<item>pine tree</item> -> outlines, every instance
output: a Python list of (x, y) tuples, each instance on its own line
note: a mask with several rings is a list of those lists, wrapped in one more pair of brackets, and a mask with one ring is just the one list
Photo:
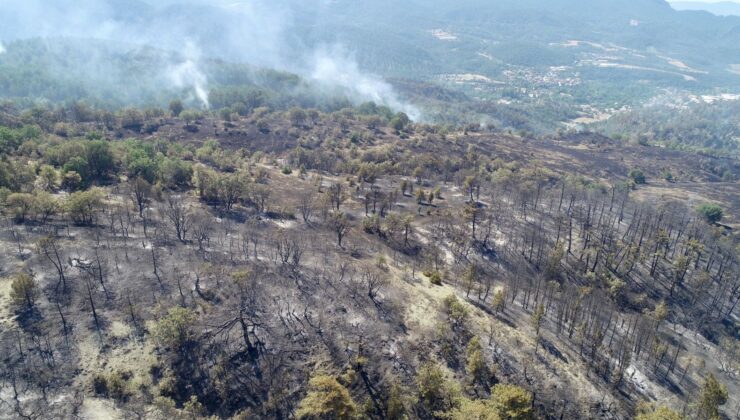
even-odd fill
[(37, 286), (32, 276), (26, 273), (20, 273), (16, 275), (11, 284), (10, 296), (12, 304), (20, 310), (30, 311), (34, 308), (36, 299), (39, 293)]
[(701, 392), (698, 398), (697, 405), (699, 418), (703, 420), (711, 420), (720, 419), (719, 406), (725, 404), (728, 398), (728, 394), (727, 387), (719, 382), (712, 374), (709, 374), (702, 387)]
[(475, 336), (468, 343), (466, 351), (467, 355), (466, 366), (466, 370), (470, 376), (473, 383), (484, 384), (486, 383), (489, 372), (484, 359), (479, 337)]
[(300, 403), (295, 416), (300, 419), (323, 419), (327, 418), (343, 420), (353, 418), (357, 411), (357, 407), (347, 389), (340, 384), (335, 378), (324, 374), (320, 374), (310, 378), (308, 386), (308, 392), (306, 396)]

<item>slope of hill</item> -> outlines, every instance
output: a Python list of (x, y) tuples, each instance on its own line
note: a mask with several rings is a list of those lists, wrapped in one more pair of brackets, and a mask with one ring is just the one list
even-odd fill
[[(346, 109), (333, 113), (294, 109), (287, 113), (265, 110), (214, 117), (190, 111), (178, 119), (161, 110), (127, 110), (114, 114), (74, 106), (9, 112), (26, 126), (0, 127), (0, 263), (0, 417), (84, 418), (340, 418), (347, 412), (362, 418), (458, 419), (481, 418), (630, 418), (659, 406), (699, 418), (713, 410), (729, 417), (740, 407), (736, 346), (739, 293), (737, 270), (738, 183), (719, 181), (720, 168), (739, 175), (738, 161), (621, 143), (593, 134), (536, 139), (476, 130), (450, 132), (441, 127), (394, 122), (368, 109)], [(697, 210), (709, 202), (725, 211), (720, 223)]]

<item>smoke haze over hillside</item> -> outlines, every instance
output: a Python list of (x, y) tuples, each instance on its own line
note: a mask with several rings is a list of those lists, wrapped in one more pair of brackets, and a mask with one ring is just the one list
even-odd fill
[[(414, 118), (420, 117), (417, 109), (402, 102), (390, 86), (379, 77), (363, 72), (354, 60), (346, 45), (322, 45), (315, 48), (304, 45), (301, 37), (292, 32), (293, 10), (287, 3), (262, 1), (230, 2), (216, 0), (184, 3), (179, 1), (151, 2), (112, 0), (105, 1), (83, 0), (11, 0), (5, 3), (0, 13), (0, 21), (9, 23), (0, 28), (0, 40), (7, 43), (26, 38), (68, 38), (81, 40), (92, 39), (108, 41), (124, 54), (153, 47), (162, 51), (167, 63), (163, 68), (161, 80), (176, 89), (189, 88), (192, 96), (208, 108), (209, 79), (203, 65), (206, 60), (218, 59), (291, 72), (327, 87), (340, 88), (342, 94), (357, 102), (374, 101), (408, 113)], [(88, 79), (107, 80), (111, 77), (110, 72), (96, 73), (96, 69), (106, 69), (106, 63), (98, 63), (93, 58), (80, 73)], [(171, 51), (177, 54), (164, 54)]]
[[(185, 100), (188, 106), (220, 108), (244, 101), (244, 90), (263, 90), (262, 104), (281, 109), (296, 105), (332, 110), (370, 100), (403, 111), (418, 120), (423, 108), (425, 120), (432, 122), (487, 121), (496, 126), (542, 131), (579, 117), (583, 104), (605, 108), (637, 105), (668, 89), (698, 94), (736, 93), (740, 82), (740, 17), (717, 17), (706, 12), (676, 12), (665, 0), (592, 0), (586, 9), (579, 0), (427, 0), (244, 0), (5, 0), (0, 11), (0, 41), (7, 51), (0, 60), (0, 96), (32, 102), (43, 98), (53, 102), (87, 97), (95, 104), (113, 108), (129, 105), (162, 105), (175, 96)], [(477, 100), (476, 114), (449, 106), (452, 97), (463, 105)], [(257, 73), (274, 68), (275, 83)], [(18, 77), (35, 78), (33, 82), (18, 84)], [(34, 60), (34, 72), (28, 72), (27, 60)], [(283, 93), (291, 99), (274, 100)]]

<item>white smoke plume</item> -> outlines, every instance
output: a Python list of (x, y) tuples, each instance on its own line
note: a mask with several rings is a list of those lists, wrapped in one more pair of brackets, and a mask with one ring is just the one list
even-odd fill
[(1, 41), (0, 43), (0, 54), (2, 54), (6, 51)]
[(209, 108), (208, 91), (207, 87), (208, 83), (207, 78), (204, 73), (200, 70), (198, 64), (200, 57), (199, 49), (191, 42), (187, 42), (184, 52), (186, 58), (183, 62), (170, 66), (167, 72), (170, 80), (176, 88), (192, 88), (195, 96), (205, 108)]
[[(364, 73), (350, 54), (339, 48), (313, 48), (295, 30), (295, 16), (305, 16), (305, 5), (294, 0), (0, 0), (0, 39), (7, 41), (38, 37), (60, 37), (83, 40), (92, 39), (112, 41), (126, 52), (150, 46), (165, 52), (173, 51), (179, 54), (168, 55), (160, 79), (169, 87), (177, 89), (191, 89), (193, 98), (208, 108), (209, 81), (203, 64), (213, 58), (271, 68), (295, 73), (318, 84), (343, 90), (355, 102), (373, 101), (407, 113), (413, 119), (419, 119), (419, 110), (401, 100), (390, 85), (380, 77)], [(80, 69), (80, 77), (94, 74), (96, 80), (110, 79), (109, 63), (96, 63), (91, 60), (86, 69)], [(324, 7), (332, 7), (330, 3), (319, 3)]]
[(329, 48), (320, 48), (314, 53), (310, 72), (307, 76), (314, 81), (329, 86), (336, 86), (344, 89), (351, 98), (360, 101), (372, 101), (380, 105), (385, 105), (393, 109), (404, 112), (413, 120), (418, 120), (421, 116), (420, 110), (414, 106), (400, 100), (391, 85), (375, 75), (363, 73), (359, 68), (357, 62), (345, 51), (340, 47), (336, 46)]

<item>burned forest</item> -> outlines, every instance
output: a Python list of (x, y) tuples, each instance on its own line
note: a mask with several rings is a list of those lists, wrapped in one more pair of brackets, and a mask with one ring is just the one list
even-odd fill
[[(711, 168), (736, 162), (675, 152), (661, 158), (682, 181), (665, 182), (648, 146), (625, 146), (594, 134), (533, 139), (471, 127), (464, 130), (407, 122), (401, 114), (390, 119), (349, 108), (329, 114), (315, 110), (257, 111), (250, 116), (176, 118), (170, 110), (124, 111), (108, 118), (102, 110), (87, 121), (76, 121), (72, 109), (59, 108), (52, 114), (23, 114), (23, 123), (4, 132), (2, 250), (2, 413), (11, 418), (127, 417), (312, 418), (654, 418), (665, 410), (676, 416), (733, 416), (737, 409), (737, 305), (739, 297), (735, 200), (713, 204)], [(735, 183), (723, 186), (737, 195)]]

